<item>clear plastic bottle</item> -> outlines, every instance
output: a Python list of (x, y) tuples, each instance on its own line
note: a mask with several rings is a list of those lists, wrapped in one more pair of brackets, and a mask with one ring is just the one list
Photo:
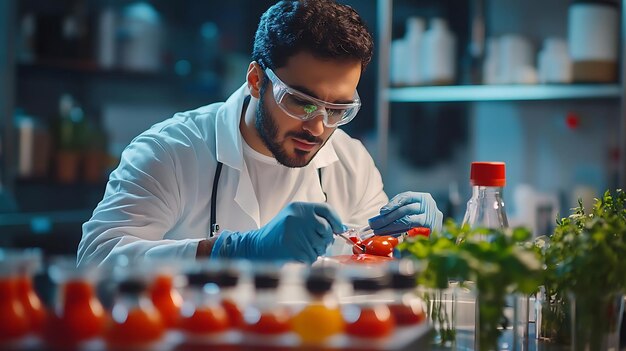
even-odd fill
[(0, 348), (11, 347), (13, 343), (25, 336), (30, 330), (29, 318), (20, 298), (18, 288), (18, 282), (19, 276), (18, 272), (19, 262), (19, 255), (17, 252), (0, 249)]
[(470, 180), (472, 187), (472, 196), (467, 203), (467, 209), (463, 221), (463, 225), (467, 224), (472, 228), (481, 227), (485, 228), (500, 229), (507, 228), (508, 224), (503, 197), (503, 188), (506, 182), (505, 171), (505, 163), (501, 162), (473, 162), (471, 165), (471, 171)]
[(194, 335), (208, 335), (220, 333), (227, 331), (230, 326), (227, 313), (221, 303), (220, 291), (217, 283), (217, 276), (215, 272), (197, 272), (187, 274), (188, 286), (185, 296), (185, 300), (181, 309), (181, 313), (180, 328), (187, 333)]
[(76, 266), (76, 259), (72, 257), (61, 257), (54, 260), (48, 269), (50, 277), (58, 286), (54, 308), (50, 310), (44, 329), (44, 338), (49, 345), (65, 349), (75, 348), (86, 342), (92, 341), (101, 336), (104, 329), (107, 314), (96, 294), (95, 284), (101, 272), (97, 267), (86, 265)]
[(147, 347), (158, 341), (163, 337), (166, 328), (163, 320), (159, 312), (153, 304), (147, 293), (147, 285), (140, 279), (133, 278), (120, 282), (118, 288), (118, 292), (111, 313), (111, 319), (106, 329), (104, 336), (107, 345), (112, 348), (134, 348)]
[(344, 323), (338, 301), (336, 297), (331, 290), (334, 279), (334, 274), (330, 269), (324, 268), (312, 269), (306, 281), (306, 289), (309, 294), (310, 300), (306, 306), (293, 318), (292, 323), (294, 332), (299, 335), (304, 344), (318, 344), (323, 343), (328, 339), (344, 331)]
[(394, 262), (390, 268), (391, 286), (394, 295), (393, 300), (388, 306), (397, 326), (409, 326), (419, 324), (426, 320), (426, 311), (424, 301), (416, 295), (416, 283), (417, 273), (413, 262), (409, 260), (402, 260)]
[(277, 290), (280, 278), (278, 270), (266, 270), (268, 271), (257, 272), (254, 277), (255, 294), (252, 303), (245, 308), (244, 315), (244, 330), (249, 333), (258, 336), (278, 336), (283, 335), (291, 331), (291, 315), (289, 309), (285, 306), (281, 306), (277, 301)]
[(372, 339), (378, 339), (387, 337), (393, 333), (395, 327), (395, 323), (389, 308), (379, 296), (380, 292), (388, 285), (386, 280), (382, 277), (353, 277), (352, 280), (354, 295), (359, 297), (358, 302), (345, 307), (343, 311), (344, 319), (346, 323), (346, 334), (354, 337)]
[(231, 328), (236, 329), (242, 328), (243, 324), (243, 316), (239, 301), (237, 297), (237, 290), (239, 278), (239, 273), (236, 269), (225, 267), (218, 272), (218, 283), (221, 293), (221, 303), (227, 314)]

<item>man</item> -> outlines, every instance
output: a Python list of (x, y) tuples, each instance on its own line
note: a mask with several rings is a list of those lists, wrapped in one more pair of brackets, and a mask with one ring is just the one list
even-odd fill
[(372, 216), (383, 215), (369, 224), (378, 232), (395, 225), (430, 227), (435, 230), (441, 226), (442, 216), (430, 194), (409, 192), (398, 195), (389, 203), (378, 171), (363, 145), (337, 128), (353, 119), (361, 105), (356, 88), (363, 70), (371, 59), (373, 47), (372, 39), (360, 17), (352, 8), (327, 0), (280, 1), (263, 14), (255, 38), (252, 60), (248, 67), (246, 83), (224, 103), (217, 103), (179, 114), (154, 126), (134, 139), (122, 154), (120, 165), (110, 176), (104, 197), (95, 210), (91, 219), (83, 225), (83, 237), (78, 249), (78, 263), (107, 262), (122, 254), (134, 259), (146, 257), (218, 257), (287, 260), (311, 263), (324, 253), (336, 234), (342, 232), (345, 226), (363, 226)]

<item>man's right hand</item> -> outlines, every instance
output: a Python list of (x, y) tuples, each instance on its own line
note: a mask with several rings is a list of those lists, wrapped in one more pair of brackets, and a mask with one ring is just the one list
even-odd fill
[(326, 251), (327, 246), (333, 242), (333, 233), (339, 233), (344, 230), (340, 218), (330, 206), (324, 203), (315, 203), (295, 202), (288, 205), (269, 222), (259, 229), (243, 233), (224, 231), (219, 235), (213, 246), (211, 257), (245, 258), (263, 260), (277, 260), (296, 261), (311, 264)]

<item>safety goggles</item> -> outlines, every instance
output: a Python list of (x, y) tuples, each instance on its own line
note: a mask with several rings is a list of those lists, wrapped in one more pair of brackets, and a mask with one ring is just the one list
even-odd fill
[(264, 70), (272, 83), (273, 87), (273, 94), (276, 102), (285, 113), (294, 118), (304, 121), (312, 119), (319, 115), (323, 115), (323, 122), (326, 127), (331, 128), (347, 124), (355, 117), (361, 105), (359, 94), (355, 91), (353, 102), (345, 104), (330, 103), (320, 100), (290, 87), (280, 80), (270, 68)]

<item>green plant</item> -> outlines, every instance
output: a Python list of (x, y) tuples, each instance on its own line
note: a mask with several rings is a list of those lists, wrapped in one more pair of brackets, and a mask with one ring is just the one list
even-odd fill
[(476, 287), (479, 319), (477, 334), (481, 351), (495, 349), (501, 332), (499, 327), (507, 323), (504, 313), (507, 294), (515, 292), (527, 294), (535, 291), (541, 281), (541, 270), (540, 257), (529, 241), (530, 232), (523, 228), (500, 230), (481, 228), (471, 228), (457, 225), (454, 221), (448, 219), (442, 232), (433, 234), (430, 238), (417, 237), (406, 241), (399, 245), (400, 250), (408, 253), (416, 258), (427, 262), (425, 269), (418, 278), (418, 283), (429, 287), (441, 289), (448, 287), (449, 281), (454, 280), (461, 282), (468, 281), (474, 282)]
[(618, 189), (614, 195), (607, 190), (601, 199), (596, 199), (592, 211), (586, 212), (581, 200), (570, 216), (558, 220), (556, 229), (551, 238), (539, 238), (537, 242), (542, 251), (545, 268), (544, 284), (547, 298), (553, 303), (554, 316), (548, 313), (545, 327), (558, 326), (558, 321), (550, 318), (561, 319), (567, 315), (569, 308), (568, 295), (574, 296), (576, 304), (576, 324), (572, 332), (578, 340), (577, 344), (588, 342), (592, 349), (600, 349), (603, 335), (615, 329), (615, 316), (597, 312), (608, 311), (601, 306), (611, 307), (626, 288), (626, 260), (622, 259), (626, 256), (626, 193)]

